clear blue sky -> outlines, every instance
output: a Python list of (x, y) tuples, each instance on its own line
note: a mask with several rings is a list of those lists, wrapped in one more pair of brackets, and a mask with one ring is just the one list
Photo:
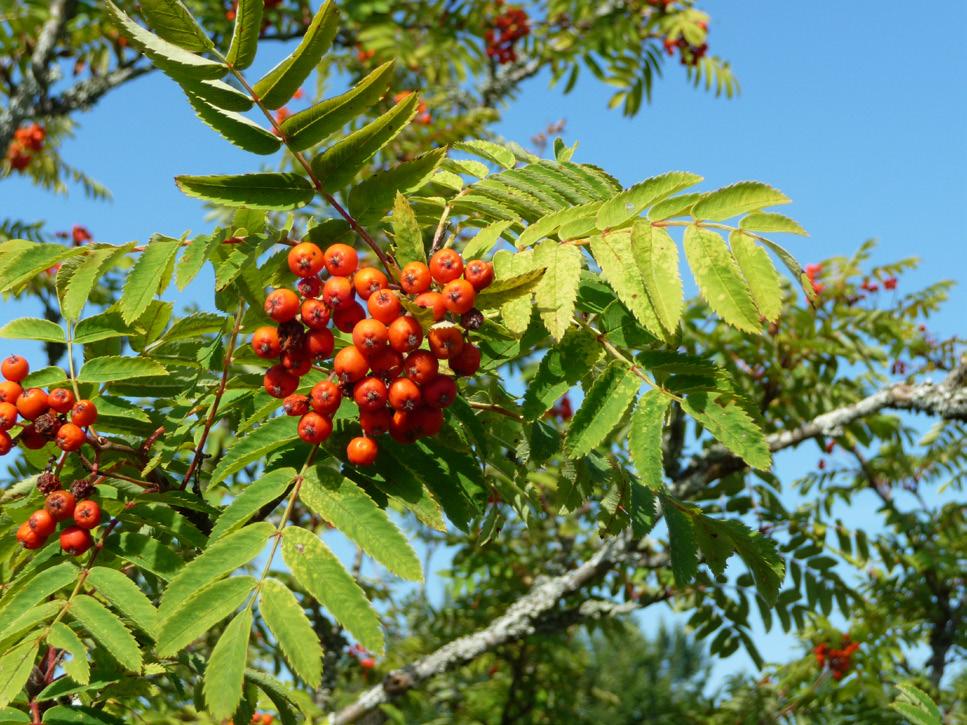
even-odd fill
[[(964, 280), (967, 263), (967, 125), (963, 80), (967, 75), (967, 50), (959, 37), (967, 22), (967, 3), (945, 0), (927, 5), (866, 0), (835, 4), (710, 0), (703, 5), (712, 15), (710, 42), (713, 51), (732, 61), (743, 90), (738, 99), (726, 101), (685, 86), (683, 71), (673, 64), (655, 88), (654, 102), (633, 120), (605, 110), (609, 90), (585, 80), (569, 97), (547, 88), (546, 78), (533, 79), (497, 128), (507, 137), (524, 143), (549, 122), (567, 119), (566, 142), (581, 141), (577, 160), (599, 164), (628, 184), (667, 170), (684, 169), (704, 175), (710, 187), (748, 178), (771, 182), (795, 202), (785, 209), (811, 232), (811, 238), (791, 241), (790, 248), (804, 262), (852, 252), (864, 239), (879, 238), (878, 263), (912, 255), (922, 257), (922, 268), (902, 282), (914, 286), (949, 278)], [(140, 80), (115, 93), (82, 118), (77, 138), (64, 146), (65, 159), (108, 185), (116, 196), (113, 204), (88, 201), (76, 190), (67, 198), (50, 196), (14, 179), (0, 183), (0, 207), (5, 215), (48, 220), (52, 229), (68, 229), (77, 222), (88, 226), (99, 240), (119, 243), (158, 231), (173, 235), (206, 229), (200, 204), (181, 196), (170, 179), (177, 173), (229, 173), (253, 169), (253, 162), (197, 121), (172, 83), (158, 75)], [(941, 336), (964, 334), (963, 313), (967, 306), (967, 292), (960, 286), (932, 328)], [(789, 481), (816, 463), (813, 451), (780, 458), (780, 473)], [(790, 641), (771, 635), (763, 641), (766, 659), (785, 660)], [(35, 310), (5, 303), (0, 322)], [(738, 654), (716, 675), (747, 665)], [(259, 66), (269, 66), (282, 50), (264, 52)]]

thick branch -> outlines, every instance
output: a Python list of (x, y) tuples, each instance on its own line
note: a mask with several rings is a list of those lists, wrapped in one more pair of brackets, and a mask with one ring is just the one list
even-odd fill
[(41, 100), (37, 105), (34, 115), (48, 117), (68, 115), (76, 110), (87, 110), (113, 89), (129, 81), (151, 72), (155, 68), (145, 65), (126, 65), (115, 69), (104, 75), (86, 79), (75, 84), (68, 89), (51, 98)]

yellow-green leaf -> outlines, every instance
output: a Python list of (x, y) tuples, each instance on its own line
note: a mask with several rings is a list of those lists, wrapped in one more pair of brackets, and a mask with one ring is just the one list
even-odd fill
[(213, 649), (205, 670), (203, 691), (209, 712), (217, 722), (233, 715), (241, 699), (253, 616), (251, 608), (245, 608), (228, 625)]
[(160, 624), (158, 632), (156, 652), (159, 657), (168, 657), (173, 656), (209, 631), (218, 623), (233, 613), (243, 604), (255, 587), (256, 579), (251, 576), (236, 576), (228, 579), (217, 581), (200, 589), (179, 606), (172, 609)]
[(239, 0), (236, 9), (236, 14), (231, 42), (226, 58), (229, 64), (240, 70), (249, 67), (255, 58), (257, 50), (259, 37), (262, 29), (262, 15), (265, 4), (263, 0)]
[(580, 249), (574, 245), (562, 244), (553, 240), (546, 240), (535, 248), (535, 264), (546, 269), (545, 273), (535, 288), (535, 300), (541, 319), (555, 341), (560, 341), (571, 324), (573, 316), (582, 266), (582, 255)]
[(631, 312), (639, 323), (654, 336), (661, 338), (666, 336), (646, 289), (632, 250), (630, 229), (624, 229), (613, 232), (606, 233), (593, 237), (590, 245), (593, 256), (600, 266), (606, 280), (621, 301)]
[(668, 172), (668, 173), (648, 179), (619, 193), (601, 205), (596, 214), (595, 222), (597, 230), (604, 230), (616, 227), (638, 215), (646, 208), (681, 190), (702, 182), (702, 177), (686, 172)]
[(187, 195), (231, 207), (246, 207), (282, 211), (297, 209), (311, 202), (315, 193), (311, 183), (304, 177), (295, 173), (282, 173), (266, 172), (235, 175), (176, 176), (175, 181), (181, 191)]
[(744, 276), (756, 305), (761, 315), (771, 322), (775, 321), (779, 318), (782, 302), (782, 291), (779, 276), (767, 252), (756, 244), (751, 238), (740, 232), (732, 232), (729, 239), (733, 254)]
[(586, 455), (603, 441), (618, 424), (634, 400), (641, 383), (630, 368), (622, 363), (614, 362), (600, 376), (596, 377), (579, 408), (572, 419), (564, 443), (564, 451), (568, 458), (579, 458)]
[(317, 688), (321, 681), (323, 662), (323, 651), (318, 638), (302, 607), (290, 590), (277, 580), (267, 579), (262, 584), (259, 608), (265, 622), (278, 641), (284, 656), (295, 674), (307, 685), (312, 688)]
[(72, 600), (69, 612), (111, 655), (122, 667), (136, 674), (141, 672), (142, 665), (142, 655), (136, 640), (121, 620), (96, 600), (86, 595), (78, 595)]
[(713, 310), (727, 323), (745, 332), (758, 333), (761, 328), (759, 315), (747, 284), (736, 261), (724, 240), (719, 234), (691, 224), (685, 231), (684, 247), (687, 259), (702, 296)]
[(694, 218), (715, 221), (721, 221), (742, 214), (770, 206), (789, 203), (790, 199), (778, 190), (760, 182), (744, 181), (705, 194), (691, 209), (691, 213)]
[(684, 307), (684, 294), (680, 273), (677, 246), (665, 229), (653, 226), (646, 220), (640, 220), (633, 225), (631, 235), (631, 245), (634, 259), (650, 302), (664, 329), (673, 334), (677, 330)]

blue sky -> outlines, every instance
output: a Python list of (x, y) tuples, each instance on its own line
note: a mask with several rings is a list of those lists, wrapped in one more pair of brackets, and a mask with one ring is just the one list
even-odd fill
[[(710, 0), (703, 5), (712, 15), (710, 41), (712, 51), (732, 61), (743, 90), (736, 100), (719, 99), (686, 86), (682, 70), (673, 63), (655, 88), (653, 103), (631, 120), (605, 109), (610, 90), (584, 79), (569, 97), (548, 89), (546, 78), (532, 79), (497, 128), (505, 137), (524, 143), (550, 122), (566, 118), (565, 141), (581, 141), (576, 160), (599, 164), (627, 184), (676, 168), (703, 174), (708, 188), (750, 178), (774, 184), (794, 200), (784, 211), (800, 221), (813, 236), (788, 243), (792, 252), (804, 262), (853, 252), (864, 239), (878, 238), (877, 263), (914, 255), (923, 259), (920, 270), (904, 278), (902, 285), (919, 286), (950, 277), (963, 279), (967, 263), (967, 175), (967, 130), (963, 78), (967, 76), (967, 50), (957, 34), (967, 23), (967, 3), (945, 0), (921, 8), (917, 4), (863, 0), (834, 4)], [(76, 139), (64, 145), (64, 158), (111, 187), (115, 203), (87, 201), (76, 189), (67, 198), (48, 195), (16, 179), (0, 182), (0, 208), (5, 216), (48, 220), (51, 229), (69, 229), (72, 224), (85, 224), (99, 240), (119, 243), (158, 231), (173, 235), (206, 230), (201, 205), (180, 195), (172, 181), (174, 174), (250, 171), (256, 164), (197, 121), (174, 84), (156, 74), (123, 88), (81, 118)], [(960, 286), (932, 326), (939, 337), (962, 333), (967, 292)], [(812, 450), (779, 458), (779, 472), (788, 480), (816, 465)], [(771, 634), (761, 641), (766, 659), (786, 659), (791, 641)], [(37, 311), (26, 305), (3, 303), (0, 322)], [(748, 661), (736, 654), (716, 675), (746, 666)], [(264, 51), (259, 66), (270, 66), (283, 49)], [(649, 626), (657, 616), (650, 612), (644, 619)]]

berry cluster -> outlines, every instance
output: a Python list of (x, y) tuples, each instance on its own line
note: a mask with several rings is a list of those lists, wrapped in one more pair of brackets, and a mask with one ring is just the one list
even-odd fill
[(363, 647), (357, 643), (352, 645), (349, 650), (349, 654), (353, 657), (356, 658), (361, 668), (367, 672), (371, 670), (376, 666), (376, 662), (372, 655)]
[(825, 643), (818, 644), (813, 650), (817, 663), (821, 669), (828, 665), (830, 672), (835, 680), (840, 680), (849, 672), (851, 665), (851, 658), (853, 654), (859, 647), (859, 643), (852, 641), (849, 635), (843, 635), (840, 647), (836, 649)]
[[(17, 539), (25, 549), (37, 549), (43, 546), (50, 535), (54, 533), (59, 523), (70, 522), (61, 532), (59, 537), (61, 549), (70, 555), (78, 556), (89, 550), (94, 542), (90, 531), (101, 523), (101, 510), (96, 501), (89, 499), (79, 501), (72, 492), (58, 488), (47, 494), (44, 507), (32, 513), (28, 520), (21, 525), (17, 532)], [(56, 476), (49, 472), (41, 475), (56, 481)]]
[[(673, 56), (677, 50), (680, 54), (680, 60), (683, 65), (694, 66), (706, 55), (708, 49), (708, 45), (705, 41), (697, 45), (691, 45), (683, 36), (673, 37), (669, 36), (664, 39), (663, 43), (665, 51), (669, 56)], [(703, 31), (707, 34), (708, 30), (708, 23), (704, 20), (699, 20), (696, 24)]]
[(823, 265), (820, 263), (812, 263), (806, 265), (804, 269), (806, 275), (816, 295), (820, 295), (824, 289), (824, 285), (816, 281), (818, 276), (823, 272)]
[(10, 143), (6, 152), (6, 159), (12, 168), (18, 171), (23, 171), (30, 163), (34, 154), (42, 150), (46, 135), (44, 128), (34, 122), (29, 126), (17, 129), (14, 134), (14, 138)]
[[(417, 105), (416, 113), (414, 119), (416, 123), (423, 125), (428, 125), (432, 122), (432, 117), (428, 110), (427, 102), (421, 99)], [(398, 104), (410, 95), (413, 91), (403, 91), (394, 95), (394, 103)]]
[[(486, 52), (487, 56), (496, 59), (497, 63), (504, 64), (515, 62), (518, 58), (514, 46), (520, 38), (525, 37), (530, 33), (529, 19), (525, 9), (518, 7), (509, 7), (494, 19), (494, 27), (485, 30)], [(497, 7), (503, 6), (503, 0), (497, 0)]]
[[(285, 414), (299, 416), (298, 435), (309, 444), (321, 444), (332, 433), (332, 418), (345, 396), (357, 403), (363, 435), (350, 440), (346, 456), (352, 464), (371, 465), (379, 452), (374, 438), (387, 432), (398, 442), (411, 443), (423, 436), (435, 435), (445, 423), (442, 410), (453, 402), (458, 392), (454, 376), (440, 371), (441, 359), (455, 376), (469, 376), (479, 370), (481, 351), (467, 340), (466, 332), (479, 328), (484, 318), (474, 307), (477, 292), (493, 282), (493, 266), (478, 259), (465, 264), (458, 252), (446, 248), (435, 253), (428, 264), (413, 261), (405, 265), (394, 285), (382, 271), (370, 266), (360, 266), (356, 251), (346, 244), (333, 244), (324, 251), (311, 241), (294, 245), (288, 255), (289, 268), (298, 276), (297, 293), (285, 287), (271, 291), (265, 301), (265, 311), (278, 325), (257, 328), (252, 335), (252, 347), (259, 358), (280, 360), (264, 375), (264, 388), (269, 395), (283, 400)], [(406, 313), (401, 296), (432, 312), (434, 324), (425, 335), (420, 321)], [(330, 371), (315, 365), (333, 355), (336, 343), (329, 325), (352, 336), (352, 343), (337, 351)], [(296, 394), (301, 378), (314, 368), (330, 374), (329, 379), (316, 383), (308, 395)]]

